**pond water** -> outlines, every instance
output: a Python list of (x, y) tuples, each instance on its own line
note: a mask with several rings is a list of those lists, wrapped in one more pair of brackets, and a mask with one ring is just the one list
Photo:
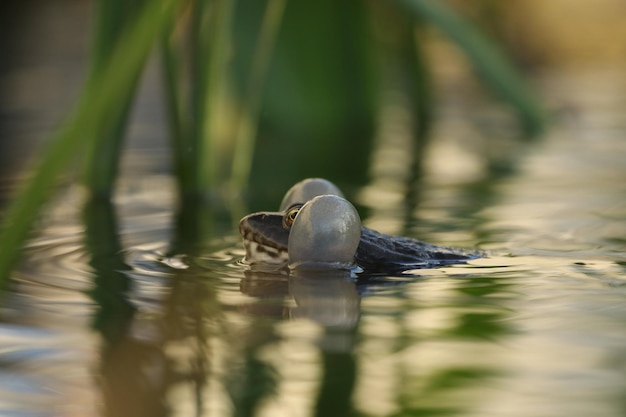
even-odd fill
[(404, 205), (402, 184), (393, 181), (397, 160), (390, 145), (382, 143), (372, 183), (351, 196), (365, 210), (364, 224), (391, 233), (404, 233), (433, 243), (482, 248), (490, 255), (465, 264), (388, 276), (359, 277), (330, 274), (317, 278), (251, 270), (242, 260), (244, 254), (235, 225), (239, 215), (207, 214), (214, 236), (189, 251), (181, 240), (170, 177), (153, 173), (125, 180), (113, 206), (102, 204), (81, 210), (80, 193), (74, 186), (63, 189), (49, 208), (14, 275), (13, 284), (0, 313), (0, 416), (410, 416), (449, 415), (476, 416), (622, 416), (626, 414), (626, 123), (626, 83), (619, 77), (602, 84), (597, 76), (551, 79), (543, 87), (568, 98), (571, 108), (562, 108), (550, 133), (541, 141), (519, 149), (514, 170), (505, 176), (485, 176), (467, 144), (467, 123), (453, 114), (443, 115), (443, 125), (436, 133), (415, 207)]

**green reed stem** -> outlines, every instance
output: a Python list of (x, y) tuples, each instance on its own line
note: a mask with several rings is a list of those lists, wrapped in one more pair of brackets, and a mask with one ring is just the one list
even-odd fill
[(492, 42), (475, 27), (440, 1), (432, 0), (395, 0), (404, 5), (418, 20), (423, 18), (436, 26), (445, 34), (464, 52), (479, 74), (488, 85), (516, 108), (530, 137), (541, 132), (545, 122), (543, 113), (537, 101), (524, 81), (508, 60)]
[(252, 166), (259, 119), (260, 109), (263, 96), (263, 87), (266, 80), (273, 49), (280, 27), (286, 4), (286, 0), (270, 0), (266, 8), (257, 45), (255, 51), (240, 114), (236, 135), (235, 149), (230, 180), (232, 189), (241, 192), (245, 189), (248, 182)]
[(418, 24), (413, 24), (403, 30), (401, 35), (403, 63), (408, 76), (407, 90), (414, 114), (414, 124), (412, 132), (413, 144), (413, 151), (411, 156), (410, 171), (406, 184), (407, 185), (405, 221), (407, 226), (418, 203), (419, 191), (419, 182), (423, 173), (423, 164), (426, 151), (434, 118), (433, 111), (433, 94), (430, 74), (418, 35), (422, 26), (420, 21)]
[[(95, 137), (90, 143), (90, 148), (87, 154), (84, 175), (84, 183), (92, 196), (102, 198), (110, 198), (118, 171), (122, 145), (128, 117), (143, 65), (135, 69), (132, 84), (120, 99), (116, 110), (107, 122), (91, 133)], [(92, 59), (90, 73), (88, 79), (89, 84), (99, 82), (99, 73), (110, 59), (116, 44), (122, 40), (122, 36), (137, 17), (144, 0), (101, 0), (96, 2), (95, 21), (95, 30), (92, 51)]]
[(209, 140), (209, 120), (208, 116), (209, 92), (209, 64), (211, 53), (209, 41), (210, 37), (211, 22), (210, 18), (211, 8), (208, 0), (193, 0), (190, 41), (191, 49), (189, 59), (191, 67), (191, 102), (190, 106), (191, 124), (189, 131), (190, 136), (185, 138), (186, 146), (184, 159), (189, 172), (189, 176), (182, 185), (184, 196), (195, 196), (203, 193), (203, 186), (210, 181), (202, 175), (201, 163), (206, 157), (205, 152), (207, 152), (205, 145)]
[[(210, 190), (216, 186), (221, 157), (218, 147), (216, 132), (216, 123), (223, 98), (223, 89), (227, 79), (227, 67), (235, 0), (192, 0), (189, 12), (190, 17), (187, 48), (176, 45), (173, 33), (174, 21), (169, 22), (167, 31), (161, 41), (161, 50), (164, 69), (166, 94), (172, 135), (172, 147), (174, 151), (174, 161), (181, 197), (186, 199), (206, 196)], [(186, 63), (190, 73), (182, 70)]]
[(228, 73), (229, 53), (233, 37), (232, 34), (235, 0), (214, 0), (215, 11), (211, 20), (213, 29), (209, 37), (207, 87), (205, 92), (206, 110), (206, 116), (205, 133), (203, 137), (203, 146), (207, 153), (200, 155), (199, 163), (203, 181), (200, 182), (200, 191), (205, 193), (216, 188), (220, 169), (223, 165), (223, 156), (220, 150), (219, 118), (224, 107), (229, 79)]
[(410, 72), (409, 79), (409, 95), (413, 105), (417, 125), (414, 130), (415, 144), (419, 155), (421, 156), (428, 134), (432, 126), (433, 118), (433, 96), (430, 73), (428, 67), (419, 39), (417, 38), (420, 27), (412, 25), (403, 35), (404, 64), (407, 71)]
[(177, 179), (180, 191), (184, 188), (182, 185), (187, 183), (190, 175), (189, 171), (189, 167), (185, 158), (187, 146), (186, 142), (189, 134), (188, 130), (189, 126), (185, 117), (187, 109), (183, 105), (183, 95), (181, 79), (181, 65), (180, 58), (176, 52), (175, 39), (174, 32), (176, 24), (176, 18), (170, 15), (160, 40), (160, 48), (164, 79), (165, 99), (165, 104), (167, 107), (167, 114), (169, 118), (170, 137), (170, 142), (173, 154), (173, 169), (175, 178)]
[(123, 42), (118, 42), (111, 54), (111, 59), (105, 63), (95, 80), (86, 86), (74, 111), (48, 144), (38, 163), (31, 170), (32, 176), (19, 191), (6, 211), (0, 237), (0, 288), (6, 288), (10, 272), (16, 261), (22, 246), (41, 207), (52, 193), (60, 175), (86, 144), (84, 139), (95, 140), (89, 133), (106, 124), (117, 110), (120, 102), (134, 83), (135, 76), (143, 65), (152, 45), (168, 16), (173, 10), (175, 0), (165, 0), (157, 2), (148, 2), (133, 25), (128, 28)]

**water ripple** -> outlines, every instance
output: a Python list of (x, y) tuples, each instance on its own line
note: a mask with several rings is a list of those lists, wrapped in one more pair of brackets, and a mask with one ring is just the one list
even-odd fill
[(78, 412), (82, 415), (94, 415), (95, 397), (94, 382), (86, 367), (93, 356), (94, 340), (84, 333), (46, 330), (14, 325), (0, 324), (0, 399), (0, 415), (12, 415), (43, 416), (66, 415), (69, 411)]

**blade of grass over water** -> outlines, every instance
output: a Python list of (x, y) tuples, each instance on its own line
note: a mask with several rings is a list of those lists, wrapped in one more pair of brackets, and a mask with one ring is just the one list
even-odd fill
[(197, 189), (198, 169), (197, 160), (200, 154), (199, 139), (202, 135), (205, 111), (207, 84), (206, 78), (208, 62), (208, 49), (206, 28), (209, 22), (208, 7), (205, 0), (192, 0), (187, 3), (188, 9), (181, 8), (178, 14), (169, 17), (160, 40), (160, 50), (164, 76), (165, 102), (168, 112), (174, 173), (178, 183), (178, 189), (182, 196), (193, 195)]
[(396, 0), (401, 4), (418, 19), (424, 19), (438, 27), (442, 32), (452, 39), (457, 46), (463, 51), (486, 83), (501, 96), (513, 105), (520, 115), (529, 138), (540, 133), (544, 128), (544, 116), (536, 98), (532, 94), (526, 83), (506, 58), (494, 44), (476, 28), (451, 9), (443, 1), (425, 0)]
[[(133, 77), (134, 80), (119, 101), (117, 111), (103, 124), (89, 133), (96, 137), (89, 142), (90, 146), (85, 162), (84, 182), (92, 197), (109, 198), (112, 192), (119, 165), (121, 149), (128, 116), (139, 78), (144, 65), (136, 67)], [(127, 28), (132, 25), (141, 9), (144, 0), (102, 0), (96, 2), (95, 21), (95, 29), (92, 52), (90, 73), (88, 79), (89, 84), (99, 82), (99, 74), (109, 61), (116, 44), (120, 41)]]
[(227, 88), (229, 81), (228, 71), (229, 55), (232, 40), (233, 16), (235, 4), (235, 0), (213, 0), (208, 49), (207, 88), (204, 92), (206, 104), (204, 134), (200, 139), (203, 143), (204, 152), (198, 155), (199, 177), (197, 194), (201, 195), (215, 192), (219, 179), (218, 175), (224, 168), (223, 156), (220, 150), (221, 138), (219, 134), (221, 111), (225, 107)]
[(189, 9), (179, 16), (182, 24), (188, 31), (184, 36), (180, 36), (176, 18), (171, 19), (161, 40), (161, 54), (165, 77), (166, 102), (168, 107), (172, 137), (173, 159), (181, 196), (185, 199), (204, 198), (217, 187), (218, 173), (223, 163), (216, 134), (219, 112), (223, 107), (228, 75), (227, 66), (232, 37), (232, 16), (235, 3), (233, 0), (194, 0), (189, 2)]
[(111, 58), (103, 67), (95, 81), (88, 84), (83, 93), (76, 108), (65, 124), (50, 141), (44, 151), (40, 160), (32, 169), (32, 176), (17, 194), (5, 214), (0, 239), (0, 287), (6, 287), (10, 273), (30, 229), (31, 225), (36, 218), (40, 209), (54, 189), (60, 175), (68, 165), (86, 145), (84, 138), (95, 139), (87, 133), (104, 125), (117, 110), (120, 101), (133, 84), (135, 75), (143, 65), (154, 41), (177, 3), (173, 0), (166, 0), (158, 2), (148, 2), (139, 15), (134, 25), (130, 27), (123, 38), (123, 42), (118, 42), (111, 54)]
[(417, 125), (414, 129), (414, 140), (420, 156), (423, 151), (426, 139), (431, 129), (433, 118), (433, 96), (429, 69), (424, 56), (418, 37), (419, 26), (413, 25), (401, 35), (405, 38), (402, 40), (405, 71), (409, 72), (408, 76), (409, 86), (409, 95), (415, 114), (415, 121)]
[(242, 193), (248, 182), (252, 165), (259, 119), (259, 115), (264, 83), (265, 83), (274, 45), (278, 34), (287, 0), (270, 0), (267, 4), (247, 83), (247, 88), (244, 97), (235, 139), (235, 148), (231, 176), (231, 188)]
[(434, 117), (433, 112), (433, 94), (429, 69), (419, 41), (418, 35), (421, 28), (417, 25), (413, 24), (403, 31), (401, 43), (403, 48), (403, 64), (408, 80), (408, 96), (411, 107), (414, 113), (412, 133), (413, 145), (409, 175), (407, 179), (407, 193), (406, 198), (407, 208), (405, 221), (409, 221), (410, 217), (418, 203), (418, 185), (423, 173), (423, 164), (430, 137), (430, 133)]
[(164, 101), (167, 108), (167, 114), (169, 118), (170, 140), (170, 145), (173, 153), (172, 157), (174, 174), (179, 183), (179, 188), (182, 189), (183, 178), (188, 178), (187, 172), (188, 168), (185, 162), (186, 145), (185, 141), (189, 134), (187, 130), (188, 125), (184, 116), (186, 108), (183, 105), (183, 94), (181, 87), (181, 65), (180, 58), (177, 54), (175, 45), (176, 37), (174, 34), (177, 20), (174, 16), (170, 16), (164, 28), (160, 41), (160, 50), (164, 79), (164, 91), (165, 97)]
[(188, 169), (188, 176), (181, 179), (181, 191), (184, 196), (198, 195), (203, 183), (209, 182), (205, 176), (199, 161), (204, 158), (209, 138), (209, 104), (210, 98), (209, 93), (210, 76), (209, 72), (211, 49), (210, 43), (211, 29), (211, 8), (208, 0), (192, 0), (191, 17), (190, 50), (189, 61), (191, 69), (190, 79), (192, 84), (190, 88), (190, 107), (189, 114), (191, 115), (189, 136), (184, 138), (185, 146), (185, 165)]

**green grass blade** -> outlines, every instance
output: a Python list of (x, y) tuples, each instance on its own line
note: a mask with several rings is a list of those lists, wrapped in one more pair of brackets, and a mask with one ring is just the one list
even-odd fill
[[(231, 46), (233, 25), (233, 14), (236, 2), (232, 0), (214, 0), (214, 9), (211, 21), (208, 54), (206, 58), (208, 64), (207, 71), (207, 88), (204, 92), (205, 110), (205, 118), (204, 129), (200, 138), (204, 152), (199, 155), (199, 191), (203, 194), (213, 191), (217, 187), (218, 175), (223, 164), (223, 156), (220, 151), (220, 138), (217, 134), (220, 112), (224, 105), (229, 78), (228, 73), (229, 54)], [(206, 51), (195, 51), (200, 54)]]
[(123, 40), (119, 42), (111, 55), (111, 59), (103, 68), (96, 82), (90, 83), (83, 93), (76, 109), (73, 114), (48, 144), (39, 162), (32, 170), (32, 176), (14, 198), (3, 219), (3, 227), (0, 234), (0, 287), (5, 288), (12, 268), (40, 208), (53, 191), (59, 176), (78, 152), (84, 149), (86, 137), (93, 139), (88, 133), (106, 124), (110, 116), (116, 111), (120, 99), (132, 85), (134, 75), (143, 64), (166, 18), (173, 10), (174, 0), (149, 2)]
[(189, 175), (185, 157), (187, 147), (185, 141), (188, 136), (189, 119), (185, 117), (187, 108), (184, 106), (181, 76), (181, 60), (176, 48), (175, 23), (175, 18), (171, 16), (167, 23), (160, 40), (161, 63), (162, 63), (165, 100), (169, 122), (171, 148), (173, 153), (173, 169), (175, 178), (178, 182), (179, 190), (183, 189)]
[(444, 2), (435, 0), (396, 0), (401, 4), (417, 18), (426, 20), (436, 26), (453, 41), (466, 55), (482, 78), (495, 91), (516, 108), (523, 122), (527, 132), (531, 136), (540, 133), (544, 127), (544, 115), (537, 100), (531, 92), (526, 83), (506, 58), (494, 44), (475, 27), (448, 7)]
[(273, 48), (277, 37), (287, 0), (270, 0), (266, 8), (250, 71), (236, 135), (236, 141), (231, 176), (231, 188), (239, 192), (243, 192), (249, 179), (254, 153), (263, 89), (266, 79)]
[(191, 16), (190, 53), (189, 58), (191, 69), (190, 77), (192, 85), (190, 91), (190, 123), (189, 136), (184, 137), (186, 150), (184, 154), (186, 167), (188, 175), (181, 184), (183, 188), (182, 193), (185, 198), (196, 196), (204, 191), (201, 184), (208, 181), (203, 175), (200, 163), (207, 151), (204, 146), (209, 124), (208, 116), (209, 76), (209, 60), (211, 55), (209, 40), (211, 36), (210, 28), (212, 23), (210, 19), (212, 10), (208, 0), (192, 0)]
[[(85, 162), (83, 182), (92, 196), (102, 198), (109, 198), (112, 192), (119, 165), (121, 149), (129, 113), (143, 66), (136, 67), (133, 83), (119, 100), (117, 110), (110, 118), (107, 123), (91, 133), (95, 138), (89, 141), (90, 145)], [(95, 23), (95, 30), (92, 49), (91, 65), (88, 84), (99, 82), (99, 74), (109, 61), (116, 45), (136, 19), (145, 0), (101, 0), (96, 2)]]
[[(187, 100), (182, 99), (179, 108), (179, 116), (170, 115), (178, 118), (180, 125), (179, 143), (173, 147), (180, 150), (175, 156), (175, 165), (183, 175), (179, 180), (180, 192), (183, 199), (205, 198), (217, 184), (218, 174), (223, 157), (219, 151), (218, 139), (215, 134), (217, 117), (223, 103), (224, 87), (227, 83), (228, 77), (227, 67), (232, 37), (232, 17), (235, 1), (231, 0), (194, 0), (190, 2), (189, 41), (188, 47), (177, 51), (170, 47), (166, 47), (165, 64), (166, 76), (172, 78), (166, 81), (170, 101), (180, 94), (180, 86), (189, 87)], [(183, 57), (188, 50), (189, 78), (184, 78), (176, 86), (177, 56), (180, 50)]]
[(417, 33), (419, 28), (414, 25), (412, 25), (407, 32), (403, 33), (404, 63), (406, 70), (410, 72), (409, 79), (409, 88), (408, 95), (412, 103), (415, 114), (415, 119), (417, 126), (415, 127), (414, 136), (416, 147), (421, 155), (434, 118), (433, 113), (433, 94), (430, 73)]

